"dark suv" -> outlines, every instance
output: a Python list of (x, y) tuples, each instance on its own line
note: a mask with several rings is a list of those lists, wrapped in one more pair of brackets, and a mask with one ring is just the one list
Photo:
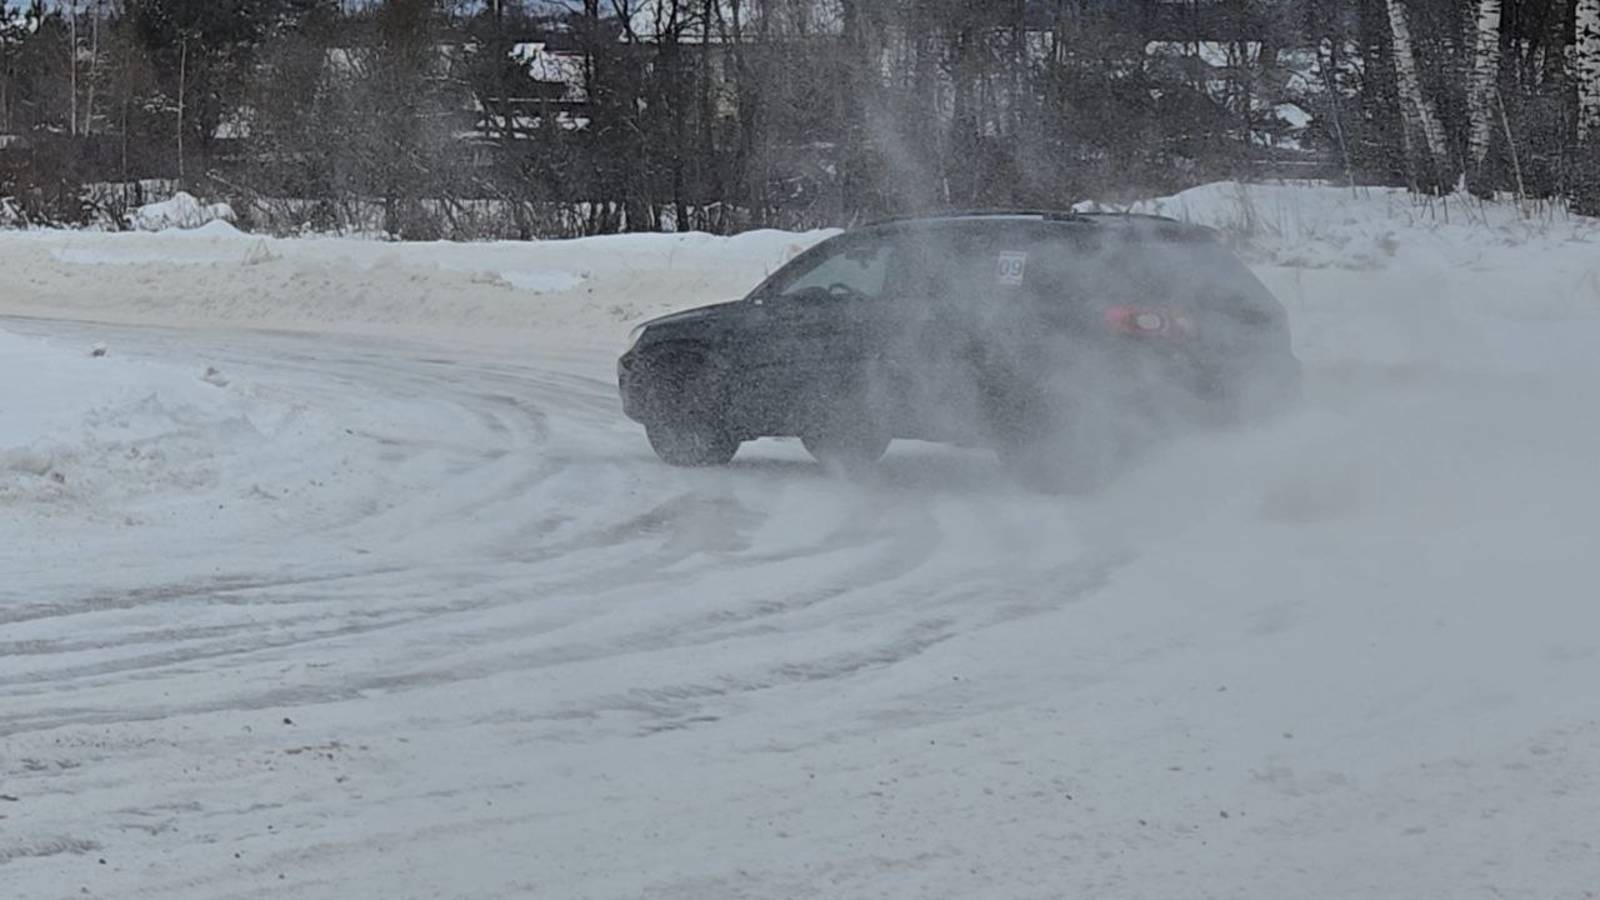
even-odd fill
[(1246, 419), (1277, 409), (1297, 394), (1299, 375), (1282, 306), (1210, 230), (1149, 216), (1032, 212), (956, 214), (889, 221), (844, 233), (820, 243), (778, 270), (744, 299), (659, 317), (637, 328), (618, 368), (625, 413), (645, 426), (651, 445), (664, 461), (681, 466), (725, 465), (744, 441), (766, 436), (796, 436), (822, 462), (856, 467), (877, 460), (895, 437), (994, 447), (1016, 472), (1045, 487), (1088, 486), (1104, 479), (1129, 452), (1180, 425)]

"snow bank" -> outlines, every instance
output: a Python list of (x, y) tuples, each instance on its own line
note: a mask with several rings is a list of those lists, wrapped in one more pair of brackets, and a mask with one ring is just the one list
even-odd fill
[(168, 200), (145, 205), (130, 214), (133, 226), (139, 230), (155, 232), (177, 229), (192, 229), (207, 228), (213, 231), (235, 231), (230, 224), (236, 220), (235, 213), (227, 203), (204, 204), (188, 193), (180, 191)]
[[(29, 289), (4, 297), (0, 311), (177, 325), (232, 323), (279, 328), (460, 336), (506, 340), (556, 335), (565, 340), (575, 332), (608, 341), (620, 338), (634, 321), (687, 305), (738, 298), (790, 258), (834, 232), (794, 233), (762, 230), (725, 238), (700, 233), (623, 235), (548, 242), (400, 243), (331, 238), (274, 239), (243, 234), (220, 222), (196, 230), (122, 234), (51, 231), (0, 233), (0, 263)], [(90, 266), (118, 268), (114, 273), (85, 273)], [(84, 278), (94, 279), (95, 289), (84, 290)]]
[[(20, 287), (0, 300), (0, 312), (178, 325), (215, 324), (460, 339), (469, 342), (614, 346), (636, 321), (684, 307), (737, 298), (790, 258), (835, 232), (752, 232), (729, 238), (700, 234), (640, 234), (545, 242), (401, 243), (328, 238), (274, 239), (241, 234), (220, 221), (196, 230), (119, 234), (49, 231), (0, 233), (0, 263)], [(1250, 185), (1219, 183), (1132, 204), (1085, 204), (1089, 208), (1156, 213), (1213, 226), (1228, 234), (1292, 311), (1302, 351), (1328, 365), (1457, 360), (1482, 342), (1483, 318), (1544, 321), (1600, 315), (1600, 224), (1547, 206), (1527, 214), (1515, 202), (1489, 203), (1466, 197), (1416, 198), (1402, 191), (1307, 184)], [(1382, 292), (1363, 273), (1387, 271)], [(89, 273), (85, 267), (113, 267), (114, 273)], [(1408, 299), (1396, 304), (1392, 287)]]
[(0, 393), (0, 506), (24, 500), (97, 500), (204, 484), (214, 476), (216, 459), (233, 443), (257, 434), (251, 423), (252, 408), (227, 389), (224, 374), (198, 366), (194, 370), (119, 359), (112, 348), (66, 348), (0, 331), (0, 383), (9, 386)]
[[(833, 232), (752, 232), (729, 238), (698, 234), (640, 234), (545, 242), (401, 243), (328, 238), (275, 239), (246, 235), (218, 223), (198, 230), (116, 234), (49, 231), (0, 233), (0, 263), (20, 288), (0, 299), (0, 312), (178, 325), (207, 324), (408, 336), (486, 343), (614, 349), (634, 322), (675, 309), (741, 297), (770, 272)], [(1138, 203), (1087, 205), (1168, 215), (1222, 229), (1290, 308), (1302, 356), (1317, 365), (1460, 365), (1486, 344), (1498, 321), (1559, 321), (1600, 315), (1600, 224), (1547, 206), (1528, 216), (1516, 203), (1486, 203), (1466, 197), (1415, 198), (1401, 191), (1306, 184), (1252, 185), (1220, 183)], [(1385, 271), (1380, 291), (1370, 274)]]
[(1343, 267), (1368, 269), (1384, 266), (1404, 250), (1419, 251), (1455, 264), (1515, 264), (1523, 260), (1528, 245), (1572, 240), (1587, 243), (1600, 242), (1600, 221), (1569, 214), (1563, 206), (1546, 203), (1521, 205), (1510, 199), (1487, 201), (1460, 193), (1442, 197), (1419, 196), (1398, 188), (1342, 187), (1320, 183), (1247, 184), (1218, 181), (1168, 196), (1123, 203), (1087, 201), (1074, 207), (1081, 211), (1120, 211), (1161, 215), (1218, 229), (1264, 260), (1307, 268)]

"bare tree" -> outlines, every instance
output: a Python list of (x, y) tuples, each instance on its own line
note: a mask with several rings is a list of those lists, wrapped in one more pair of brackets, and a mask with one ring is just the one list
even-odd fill
[(1576, 23), (1575, 72), (1577, 77), (1579, 100), (1577, 137), (1582, 145), (1600, 140), (1600, 0), (1577, 0), (1575, 8)]
[(1600, 215), (1600, 0), (1576, 0), (1573, 21), (1574, 28), (1573, 69), (1577, 96), (1576, 141), (1570, 161), (1568, 186), (1574, 210), (1591, 215)]
[[(1600, 0), (966, 0), (564, 0), (564, 4), (487, 0), (39, 0), (0, 24), (0, 120), (70, 197), (77, 181), (185, 176), (194, 190), (223, 184), (242, 199), (301, 198), (272, 206), (346, 224), (383, 208), (391, 232), (414, 237), (483, 234), (491, 215), (517, 216), (514, 234), (678, 228), (808, 227), (949, 205), (1060, 205), (1082, 197), (1178, 190), (1200, 181), (1275, 172), (1342, 173), (1346, 181), (1448, 189), (1462, 173), (1479, 195), (1514, 187), (1600, 212)], [(570, 63), (570, 84), (517, 65), (512, 42), (539, 42)], [(316, 37), (295, 31), (313, 10), (320, 19)], [(1315, 74), (1295, 71), (1312, 54), (1321, 62)]]
[(1395, 72), (1402, 104), (1402, 115), (1407, 121), (1408, 141), (1416, 140), (1409, 135), (1416, 133), (1422, 141), (1421, 153), (1410, 154), (1425, 175), (1420, 179), (1422, 187), (1433, 190), (1447, 190), (1453, 178), (1447, 135), (1433, 103), (1423, 90), (1415, 55), (1408, 12), (1404, 0), (1387, 0), (1387, 10), (1390, 27)]
[(187, 103), (188, 59), (189, 42), (186, 35), (180, 38), (180, 49), (176, 117), (176, 146), (178, 179), (181, 183), (185, 177), (185, 116)]
[(69, 133), (76, 137), (78, 129), (77, 111), (78, 99), (78, 51), (77, 2), (72, 0), (67, 10), (69, 25), (69, 38), (67, 48), (69, 80)]
[(1474, 52), (1467, 93), (1469, 118), (1468, 155), (1468, 178), (1475, 191), (1484, 194), (1492, 193), (1492, 187), (1484, 171), (1494, 131), (1494, 102), (1497, 97), (1501, 54), (1501, 25), (1503, 0), (1477, 0), (1474, 16)]
[(104, 18), (104, 0), (94, 0), (91, 26), (92, 30), (88, 89), (84, 113), (82, 133), (86, 136), (93, 135), (96, 97), (96, 91), (100, 74), (101, 46), (101, 25)]

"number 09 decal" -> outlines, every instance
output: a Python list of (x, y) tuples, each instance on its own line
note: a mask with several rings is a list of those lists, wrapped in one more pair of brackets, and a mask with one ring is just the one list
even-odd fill
[(1024, 280), (1028, 254), (1021, 252), (1007, 251), (999, 253), (997, 266), (996, 279), (998, 284), (1009, 286), (1019, 286), (1023, 284)]

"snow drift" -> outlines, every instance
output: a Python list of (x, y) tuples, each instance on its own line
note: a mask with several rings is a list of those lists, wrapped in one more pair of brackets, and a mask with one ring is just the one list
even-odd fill
[(224, 374), (198, 365), (190, 369), (121, 359), (106, 346), (65, 347), (0, 331), (0, 383), (9, 386), (0, 396), (0, 503), (11, 504), (26, 499), (110, 503), (172, 487), (204, 485), (217, 477), (214, 462), (228, 447), (260, 438), (250, 418), (258, 412), (228, 389)]

